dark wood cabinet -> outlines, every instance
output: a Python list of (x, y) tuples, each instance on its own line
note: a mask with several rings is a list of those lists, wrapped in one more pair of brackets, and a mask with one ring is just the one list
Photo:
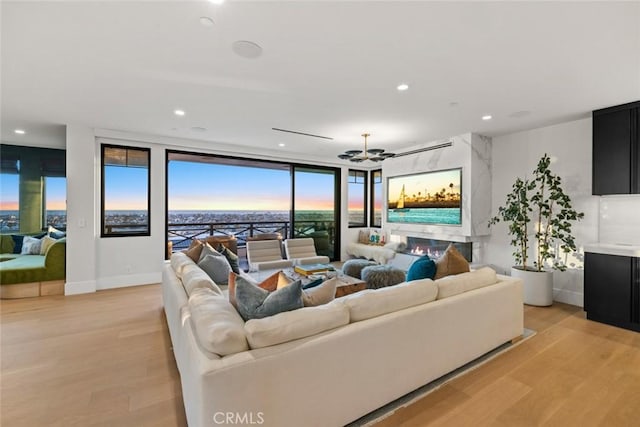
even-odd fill
[(584, 307), (588, 319), (640, 332), (640, 258), (591, 253), (585, 253), (584, 289)]
[(594, 111), (593, 112), (593, 127), (592, 194), (597, 195), (624, 194), (640, 194), (640, 133), (638, 128), (640, 119), (640, 101), (631, 103)]

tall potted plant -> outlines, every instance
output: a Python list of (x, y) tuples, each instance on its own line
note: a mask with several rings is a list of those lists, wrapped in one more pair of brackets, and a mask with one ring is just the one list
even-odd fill
[[(517, 178), (506, 198), (505, 204), (498, 209), (498, 214), (490, 220), (490, 225), (503, 221), (507, 223), (509, 228), (508, 234), (512, 237), (511, 244), (514, 248), (513, 253), (516, 265), (512, 267), (512, 276), (522, 278), (524, 283), (524, 302), (531, 305), (548, 306), (553, 303), (553, 268), (564, 272), (567, 268), (560, 255), (575, 252), (577, 248), (572, 233), (572, 222), (583, 218), (584, 214), (573, 209), (570, 198), (562, 188), (561, 178), (550, 171), (550, 157), (546, 153), (539, 161), (531, 179)], [(530, 243), (534, 244), (535, 254), (532, 264), (529, 255)]]

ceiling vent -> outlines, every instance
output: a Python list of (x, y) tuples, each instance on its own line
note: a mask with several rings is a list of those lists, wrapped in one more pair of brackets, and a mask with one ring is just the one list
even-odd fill
[(334, 138), (330, 137), (322, 136), (303, 132), (284, 129), (274, 127), (272, 130), (282, 132), (289, 133), (306, 136), (324, 139), (331, 140)]
[(431, 146), (418, 149), (396, 154), (395, 155), (394, 157), (400, 157), (419, 153), (450, 147), (453, 145), (453, 141), (450, 140), (450, 141), (438, 144)]

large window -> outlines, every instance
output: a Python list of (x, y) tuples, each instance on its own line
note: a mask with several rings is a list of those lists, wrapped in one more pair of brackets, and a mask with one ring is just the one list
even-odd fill
[(382, 205), (383, 201), (382, 184), (382, 169), (371, 171), (371, 197), (370, 201), (371, 213), (370, 223), (371, 227), (382, 227)]
[(367, 227), (367, 211), (366, 207), (367, 199), (367, 171), (351, 170), (348, 171), (348, 211), (349, 227)]
[(66, 177), (45, 177), (45, 226), (52, 226), (58, 229), (66, 229)]
[(126, 147), (102, 144), (102, 200), (101, 213), (102, 237), (131, 236), (150, 236), (150, 150), (145, 148)]
[(299, 237), (310, 237), (314, 239), (317, 252), (334, 260), (339, 258), (339, 245), (335, 245), (339, 237), (339, 169), (294, 164), (283, 162), (258, 160), (178, 151), (166, 151), (167, 165), (167, 209), (166, 216), (168, 247), (175, 251), (188, 247), (194, 238), (200, 239), (210, 235), (235, 237), (242, 266), (247, 241), (260, 235), (278, 233), (282, 238)]
[(15, 232), (19, 230), (19, 175), (17, 173), (0, 173), (0, 232), (4, 233), (11, 232)]

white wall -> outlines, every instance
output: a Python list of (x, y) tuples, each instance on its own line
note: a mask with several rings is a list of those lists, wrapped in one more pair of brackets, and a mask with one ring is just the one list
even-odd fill
[[(585, 218), (573, 227), (579, 254), (572, 261), (574, 265), (565, 272), (555, 272), (554, 277), (554, 300), (583, 306), (583, 245), (598, 241), (598, 219), (599, 197), (591, 196), (592, 166), (592, 127), (590, 118), (537, 129), (501, 136), (493, 138), (492, 167), (493, 174), (492, 185), (492, 212), (496, 214), (498, 206), (502, 205), (516, 177), (525, 177), (531, 173), (542, 155), (547, 152), (552, 160), (551, 169), (562, 178), (565, 190), (572, 199), (574, 208), (585, 213)], [(512, 249), (505, 224), (500, 223), (492, 227), (490, 236), (484, 239), (482, 251), (482, 263), (494, 265), (502, 273), (509, 272), (513, 264)]]
[(624, 196), (604, 196), (600, 198), (599, 237), (599, 242), (604, 243), (634, 245), (640, 245), (640, 195), (626, 195)]
[[(234, 152), (228, 146), (201, 141), (186, 140), (93, 129), (80, 126), (67, 126), (67, 188), (68, 210), (67, 277), (66, 295), (119, 287), (156, 283), (161, 280), (161, 267), (164, 260), (165, 241), (165, 149), (221, 154), (277, 160), (274, 156), (265, 154)], [(100, 238), (100, 172), (100, 143), (106, 143), (138, 147), (149, 147), (151, 151), (151, 236)], [(348, 214), (346, 204), (346, 197), (348, 164), (341, 170), (343, 198), (344, 203), (341, 211), (342, 231), (342, 242), (348, 241)], [(324, 164), (306, 159), (285, 159), (311, 164), (333, 166), (337, 164)]]

